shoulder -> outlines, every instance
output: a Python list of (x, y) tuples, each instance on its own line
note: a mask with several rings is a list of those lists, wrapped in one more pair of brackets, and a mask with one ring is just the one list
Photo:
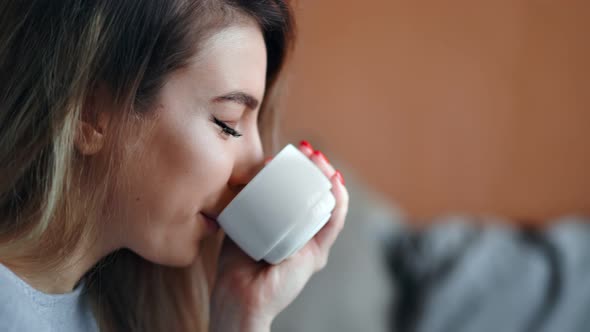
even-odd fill
[(0, 331), (47, 331), (47, 323), (43, 319), (26, 290), (1, 272), (0, 273)]
[(52, 331), (98, 331), (97, 327), (83, 291), (82, 287), (68, 294), (47, 294), (37, 291), (13, 274), (5, 267), (0, 264), (0, 331), (7, 332), (22, 332), (33, 331), (37, 332)]

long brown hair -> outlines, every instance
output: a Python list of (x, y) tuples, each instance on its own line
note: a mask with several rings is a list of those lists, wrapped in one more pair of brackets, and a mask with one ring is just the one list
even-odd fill
[[(267, 48), (267, 85), (259, 120), (265, 142), (273, 121), (269, 121), (279, 75), (293, 41), (294, 25), (290, 5), (284, 0), (152, 0), (136, 1), (114, 0), (95, 1), (75, 0), (5, 0), (0, 3), (0, 260), (38, 261), (42, 256), (47, 266), (56, 262), (85, 237), (92, 238), (94, 227), (103, 215), (111, 188), (105, 178), (117, 177), (117, 151), (104, 164), (94, 165), (77, 153), (74, 144), (76, 132), (89, 98), (99, 85), (107, 88), (122, 119), (147, 115), (152, 111), (151, 105), (169, 75), (187, 64), (198, 52), (206, 37), (244, 16), (254, 18), (260, 26)], [(170, 268), (153, 264), (126, 250), (120, 250), (101, 261), (87, 276), (87, 289), (102, 330), (117, 331), (205, 330), (207, 325), (208, 303), (207, 285), (202, 264), (184, 268)], [(126, 121), (121, 121), (117, 129), (119, 133), (126, 130)]]

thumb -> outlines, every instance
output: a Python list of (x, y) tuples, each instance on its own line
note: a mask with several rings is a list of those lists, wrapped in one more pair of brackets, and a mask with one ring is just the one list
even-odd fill
[(267, 265), (263, 262), (257, 262), (247, 255), (232, 239), (225, 235), (221, 249), (219, 257), (218, 269), (221, 271), (229, 267), (243, 267), (247, 266), (258, 265), (262, 266)]

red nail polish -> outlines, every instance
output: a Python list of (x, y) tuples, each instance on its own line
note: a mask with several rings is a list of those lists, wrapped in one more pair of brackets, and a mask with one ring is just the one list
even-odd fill
[(328, 163), (329, 163), (328, 159), (325, 156), (321, 151), (317, 150), (313, 152), (313, 155), (317, 156), (321, 158)]
[(312, 151), (314, 150), (312, 146), (308, 141), (304, 140), (303, 139), (300, 143), (300, 147), (306, 147), (312, 150)]
[(343, 185), (345, 185), (345, 181), (341, 173), (339, 172), (341, 171), (336, 170), (335, 175), (342, 184)]

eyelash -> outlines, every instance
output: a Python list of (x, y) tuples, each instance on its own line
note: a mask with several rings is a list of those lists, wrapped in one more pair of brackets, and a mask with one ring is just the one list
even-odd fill
[(237, 131), (233, 128), (229, 126), (224, 122), (220, 120), (215, 117), (212, 117), (212, 121), (221, 128), (223, 133), (237, 138), (242, 136), (242, 134)]

